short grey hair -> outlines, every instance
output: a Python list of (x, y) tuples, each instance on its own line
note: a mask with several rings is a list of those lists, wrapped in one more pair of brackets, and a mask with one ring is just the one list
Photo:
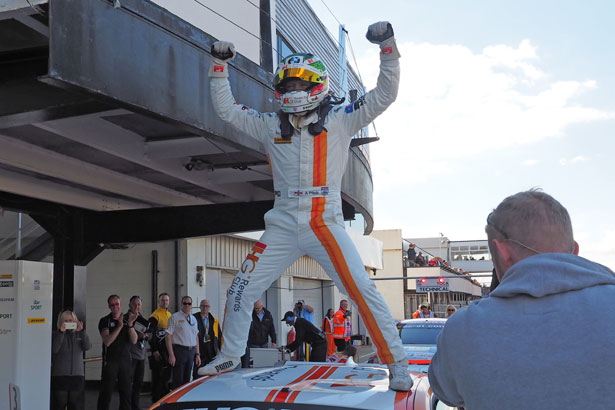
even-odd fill
[[(537, 188), (533, 188), (527, 191), (520, 192), (504, 199), (491, 214), (491, 223), (486, 224), (485, 231), (490, 239), (499, 238), (516, 240), (541, 252), (570, 252), (574, 247), (573, 231), (570, 217), (567, 210), (556, 199)], [(504, 238), (505, 234), (509, 238)]]

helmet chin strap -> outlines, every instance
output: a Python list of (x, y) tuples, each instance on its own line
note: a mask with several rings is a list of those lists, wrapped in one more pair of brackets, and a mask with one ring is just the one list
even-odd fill
[(278, 113), (281, 123), (280, 125), (282, 138), (286, 139), (290, 139), (294, 133), (293, 127), (299, 129), (308, 126), (310, 134), (315, 136), (326, 130), (324, 126), (324, 122), (333, 105), (343, 104), (345, 98), (338, 99), (330, 94), (319, 106), (314, 109), (300, 113), (287, 114), (280, 110)]

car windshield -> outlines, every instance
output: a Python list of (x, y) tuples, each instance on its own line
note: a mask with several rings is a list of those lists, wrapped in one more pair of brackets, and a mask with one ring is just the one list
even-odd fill
[(424, 323), (420, 324), (405, 325), (401, 331), (402, 344), (436, 344), (437, 340), (437, 337), (443, 328), (443, 324), (433, 324)]

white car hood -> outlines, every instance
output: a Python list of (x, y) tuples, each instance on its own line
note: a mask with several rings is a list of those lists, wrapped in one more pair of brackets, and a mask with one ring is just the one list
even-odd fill
[[(396, 392), (388, 389), (388, 369), (381, 365), (361, 365), (347, 366), (343, 364), (292, 362), (286, 362), (285, 366), (262, 369), (243, 369), (215, 376), (203, 377), (183, 386), (165, 397), (153, 407), (158, 410), (171, 409), (193, 409), (224, 410), (243, 409), (247, 410), (270, 409), (283, 409), (294, 410), (315, 408), (324, 409), (411, 409), (417, 396), (416, 392), (420, 385), (428, 383), (424, 374), (412, 374), (414, 385), (411, 392)], [(425, 386), (423, 396), (428, 394)], [(421, 383), (424, 378), (426, 383)]]

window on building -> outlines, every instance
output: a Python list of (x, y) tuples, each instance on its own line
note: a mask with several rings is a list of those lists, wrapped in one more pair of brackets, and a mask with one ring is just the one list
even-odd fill
[(451, 260), (491, 260), (491, 256), (487, 245), (473, 246), (451, 246)]
[(295, 50), (291, 47), (286, 39), (277, 31), (276, 39), (277, 61), (278, 65), (283, 58), (291, 54), (295, 53)]

